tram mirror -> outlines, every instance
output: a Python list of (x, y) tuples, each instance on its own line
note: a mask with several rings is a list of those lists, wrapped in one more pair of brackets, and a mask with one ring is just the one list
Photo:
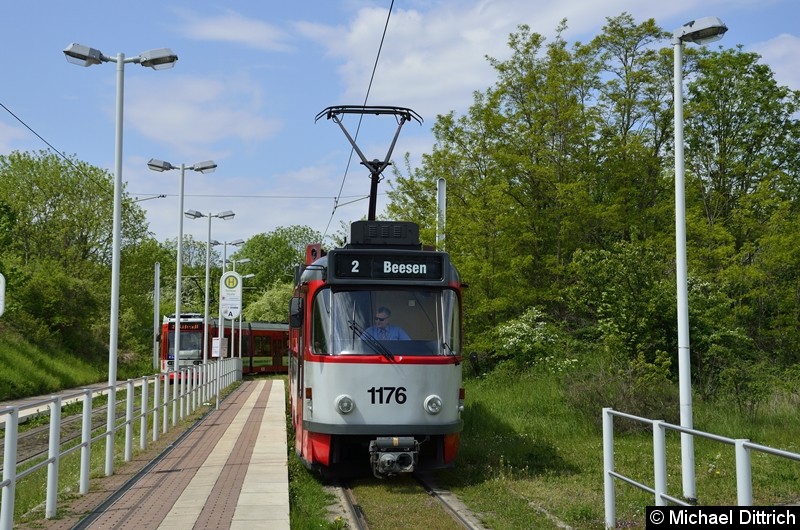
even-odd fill
[(301, 326), (303, 322), (303, 299), (299, 297), (294, 297), (290, 300), (289, 311), (289, 325), (293, 328), (297, 328)]

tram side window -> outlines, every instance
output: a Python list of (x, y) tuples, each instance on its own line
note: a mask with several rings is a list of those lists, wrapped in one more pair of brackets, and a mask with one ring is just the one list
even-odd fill
[(272, 364), (270, 354), (270, 337), (264, 336), (256, 336), (254, 339), (254, 357), (259, 358), (259, 363), (268, 366)]
[(311, 347), (313, 352), (319, 354), (330, 353), (327, 337), (329, 333), (328, 329), (330, 326), (330, 289), (323, 290), (315, 297), (312, 309), (311, 336)]

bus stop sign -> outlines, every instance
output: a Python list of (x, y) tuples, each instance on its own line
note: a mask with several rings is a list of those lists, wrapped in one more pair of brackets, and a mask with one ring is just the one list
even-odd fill
[(242, 280), (241, 275), (234, 271), (228, 271), (223, 274), (220, 280), (220, 317), (226, 319), (233, 320), (239, 317), (242, 307)]

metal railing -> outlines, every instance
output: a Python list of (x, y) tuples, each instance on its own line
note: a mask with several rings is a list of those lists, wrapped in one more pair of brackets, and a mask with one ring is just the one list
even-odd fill
[[(616, 527), (615, 485), (614, 479), (618, 479), (654, 495), (655, 506), (665, 506), (670, 502), (682, 506), (690, 506), (691, 504), (669, 495), (667, 489), (666, 432), (671, 430), (716, 441), (734, 446), (736, 469), (737, 501), (738, 506), (752, 506), (752, 468), (750, 451), (754, 450), (800, 462), (800, 454), (789, 452), (750, 442), (748, 439), (735, 439), (695, 430), (657, 420), (653, 420), (613, 410), (612, 408), (602, 408), (603, 438), (605, 525), (607, 529)], [(653, 431), (654, 487), (648, 486), (614, 471), (614, 446), (613, 419), (614, 415), (642, 423), (651, 424)]]
[[(118, 420), (112, 430), (104, 426), (102, 432), (92, 432), (92, 407), (94, 396), (110, 392), (112, 385), (80, 390), (70, 394), (63, 394), (19, 407), (0, 408), (0, 417), (5, 424), (0, 510), (0, 530), (13, 530), (17, 482), (43, 468), (47, 472), (45, 509), (45, 518), (54, 518), (57, 510), (59, 476), (61, 459), (80, 450), (79, 479), (79, 494), (84, 495), (89, 492), (91, 444), (108, 437), (115, 437), (117, 431), (124, 428), (124, 461), (132, 461), (135, 423), (139, 419), (139, 449), (147, 449), (148, 432), (152, 433), (152, 443), (157, 442), (160, 435), (169, 432), (169, 412), (171, 406), (173, 427), (204, 404), (210, 405), (215, 396), (218, 408), (220, 391), (242, 378), (241, 359), (231, 358), (220, 361), (191, 367), (180, 371), (134, 379), (115, 385), (115, 393), (121, 385), (126, 387), (124, 420)], [(47, 458), (19, 471), (17, 460), (20, 416), (46, 407), (49, 411), (49, 441)], [(65, 402), (82, 401), (81, 442), (63, 449), (61, 445), (61, 419), (62, 407)], [(136, 392), (139, 388), (139, 413), (135, 413)], [(172, 377), (172, 397), (168, 396)], [(152, 398), (149, 397), (151, 384), (153, 388)]]

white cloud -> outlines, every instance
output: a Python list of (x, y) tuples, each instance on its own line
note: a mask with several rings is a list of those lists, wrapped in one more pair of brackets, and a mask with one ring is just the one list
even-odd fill
[(796, 67), (800, 62), (800, 37), (784, 33), (765, 42), (749, 46), (748, 49), (761, 55), (763, 62), (768, 63), (775, 74), (775, 78), (779, 85), (784, 85), (796, 90), (800, 90), (800, 70)]
[(257, 49), (272, 51), (287, 51), (293, 49), (287, 42), (289, 35), (279, 28), (266, 22), (247, 17), (228, 9), (222, 15), (206, 17), (198, 15), (191, 11), (185, 10), (176, 10), (176, 12), (183, 20), (184, 25), (179, 28), (179, 33), (190, 39), (234, 43)]
[(355, 13), (346, 27), (335, 27), (306, 23), (296, 25), (297, 32), (324, 46), (328, 55), (341, 64), (338, 70), (345, 88), (343, 98), (354, 103), (361, 103), (371, 82), (370, 104), (406, 106), (418, 111), (427, 121), (450, 111), (464, 112), (473, 101), (473, 91), (482, 91), (494, 84), (497, 75), (486, 60), (486, 56), (504, 59), (510, 54), (507, 43), (509, 34), (515, 32), (520, 24), (530, 25), (531, 31), (552, 39), (560, 22), (566, 18), (568, 27), (564, 35), (568, 40), (588, 32), (587, 40), (597, 33), (598, 21), (604, 24), (607, 17), (629, 12), (638, 20), (652, 17), (669, 16), (685, 8), (685, 1), (677, 0), (666, 5), (643, 4), (635, 0), (617, 0), (613, 2), (503, 0), (467, 2), (453, 0), (439, 3), (425, 11), (413, 9), (395, 9), (391, 16), (375, 74), (371, 79), (387, 16), (385, 7), (363, 7)]
[(13, 151), (15, 149), (14, 142), (18, 140), (23, 140), (29, 138), (29, 133), (20, 127), (16, 127), (8, 125), (0, 120), (0, 153), (5, 153)]
[(243, 78), (232, 78), (220, 79), (191, 76), (175, 76), (153, 82), (138, 81), (130, 91), (131, 96), (126, 104), (126, 113), (130, 124), (146, 137), (168, 145), (185, 154), (204, 152), (207, 158), (214, 143), (236, 140), (246, 143), (258, 142), (274, 136), (281, 128), (280, 120), (265, 117), (260, 89)]

